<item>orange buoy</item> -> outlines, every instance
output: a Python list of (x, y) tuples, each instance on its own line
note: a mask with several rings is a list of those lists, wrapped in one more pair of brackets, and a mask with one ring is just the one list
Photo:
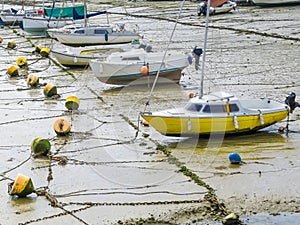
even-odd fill
[(148, 74), (149, 70), (148, 71), (148, 66), (145, 65), (141, 67), (141, 72), (140, 70), (141, 74), (146, 75)]
[(148, 127), (149, 126), (149, 122), (145, 120), (142, 122), (144, 126)]
[(189, 98), (193, 98), (195, 96), (193, 92), (189, 93)]
[(18, 68), (14, 65), (13, 65), (9, 67), (6, 73), (12, 77), (18, 76), (19, 75)]
[(54, 131), (55, 131), (57, 135), (61, 135), (61, 136), (69, 134), (71, 130), (71, 125), (69, 121), (67, 119), (63, 118), (60, 118), (56, 120), (54, 124)]
[(3, 41), (3, 39), (0, 35), (0, 43), (4, 42)]

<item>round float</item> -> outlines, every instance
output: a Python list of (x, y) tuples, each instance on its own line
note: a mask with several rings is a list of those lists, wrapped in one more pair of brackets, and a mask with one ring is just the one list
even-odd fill
[(229, 158), (230, 162), (233, 164), (240, 164), (242, 161), (240, 155), (238, 153), (234, 152), (235, 153), (231, 153), (228, 158)]
[(40, 53), (42, 48), (44, 47), (41, 45), (37, 45), (35, 48), (35, 52), (38, 53)]
[(80, 100), (80, 99), (75, 96), (70, 96), (66, 98), (65, 107), (69, 110), (77, 110), (79, 108)]
[(16, 61), (16, 64), (21, 68), (25, 67), (29, 64), (27, 64), (27, 59), (25, 57), (21, 56), (22, 57), (18, 57)]
[(35, 154), (33, 155), (40, 156), (45, 156), (49, 155), (51, 147), (50, 141), (41, 137), (38, 137), (34, 139), (31, 144), (31, 151)]
[(40, 55), (43, 57), (48, 57), (50, 53), (50, 50), (47, 48), (42, 48), (40, 51)]
[(44, 88), (44, 90), (43, 91), (45, 96), (50, 97), (51, 97), (57, 94), (57, 90), (56, 86), (50, 83), (48, 83)]
[(57, 135), (66, 135), (70, 133), (71, 129), (71, 125), (69, 121), (67, 119), (63, 118), (60, 118), (56, 120), (54, 124), (54, 131), (55, 131)]
[(27, 76), (27, 85), (31, 86), (32, 87), (37, 87), (39, 84), (39, 77), (33, 74), (31, 74)]
[(8, 42), (7, 47), (7, 48), (14, 49), (16, 46), (16, 44), (14, 40), (12, 40)]
[(11, 76), (14, 77), (19, 75), (18, 67), (17, 67), (14, 65), (13, 65), (9, 67), (6, 73)]
[(18, 175), (13, 184), (12, 185), (11, 189), (9, 190), (9, 194), (12, 195), (16, 195), (19, 197), (25, 197), (30, 194), (34, 192), (35, 191), (31, 178), (26, 176), (22, 174), (18, 174)]

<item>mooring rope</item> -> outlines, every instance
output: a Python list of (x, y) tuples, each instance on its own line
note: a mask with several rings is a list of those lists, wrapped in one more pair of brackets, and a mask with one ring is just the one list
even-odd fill
[(155, 79), (150, 92), (147, 102), (145, 103), (145, 107), (143, 112), (145, 112), (147, 107), (149, 104), (152, 97), (155, 86), (157, 82), (158, 77), (164, 61), (168, 50), (176, 29), (178, 22), (179, 18), (180, 18), (183, 6), (184, 6), (185, 0), (183, 0), (181, 4), (177, 18), (171, 35), (167, 46), (165, 51), (164, 54), (162, 61), (155, 77)]

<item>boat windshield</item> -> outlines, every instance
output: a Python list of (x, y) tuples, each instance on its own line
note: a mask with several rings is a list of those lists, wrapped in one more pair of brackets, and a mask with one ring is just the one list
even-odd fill
[(202, 104), (192, 103), (189, 102), (185, 107), (186, 110), (190, 111), (199, 112), (202, 108)]

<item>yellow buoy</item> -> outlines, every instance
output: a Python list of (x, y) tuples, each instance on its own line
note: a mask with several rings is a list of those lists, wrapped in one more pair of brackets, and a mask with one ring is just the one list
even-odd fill
[(14, 76), (18, 76), (19, 74), (18, 68), (14, 65), (13, 65), (9, 67), (6, 73), (11, 76), (14, 77)]
[(66, 98), (65, 107), (69, 110), (77, 110), (79, 108), (80, 100), (78, 97), (74, 96), (70, 96)]
[(7, 47), (7, 48), (14, 49), (16, 46), (16, 44), (14, 40), (12, 40), (8, 42)]
[(0, 38), (0, 43), (4, 42), (3, 41), (3, 38), (1, 36)]
[(15, 180), (11, 185), (10, 183), (9, 190), (10, 188), (9, 193), (11, 195), (16, 195), (19, 197), (25, 197), (30, 194), (34, 192), (35, 191), (31, 178), (21, 174), (18, 174), (17, 178)]
[(42, 48), (40, 51), (40, 55), (43, 57), (48, 57), (50, 53), (50, 50), (47, 48)]
[(41, 137), (38, 137), (34, 139), (31, 144), (31, 150), (34, 155), (39, 156), (45, 156), (49, 155), (51, 147), (50, 141)]
[(144, 65), (146, 66), (142, 66), (141, 69), (141, 74), (146, 75), (147, 75), (149, 71), (148, 70), (148, 66)]
[(63, 118), (60, 118), (56, 120), (54, 124), (54, 131), (55, 131), (57, 135), (66, 135), (70, 133), (71, 129), (71, 125), (69, 121), (67, 119)]
[(27, 59), (24, 57), (22, 56), (17, 58), (16, 63), (20, 68), (26, 67), (27, 65)]
[(43, 91), (45, 96), (50, 97), (51, 97), (57, 94), (57, 90), (56, 86), (50, 83), (48, 83), (44, 88), (44, 90)]
[(28, 75), (27, 80), (27, 85), (31, 86), (32, 87), (37, 87), (39, 84), (39, 77), (33, 74), (29, 74), (31, 75)]

